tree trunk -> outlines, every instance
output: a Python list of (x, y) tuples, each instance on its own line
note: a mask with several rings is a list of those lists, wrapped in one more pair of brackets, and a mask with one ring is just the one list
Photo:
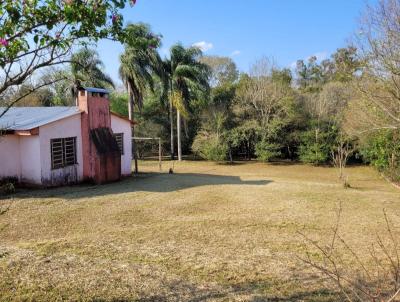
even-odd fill
[(177, 110), (177, 134), (178, 152), (178, 161), (182, 161), (182, 157), (181, 140), (181, 119), (179, 110)]
[(133, 103), (131, 99), (131, 96), (130, 99), (128, 102), (128, 117), (130, 121), (133, 121)]
[(170, 98), (169, 106), (169, 110), (170, 128), (170, 152), (171, 160), (173, 160), (175, 159), (174, 148), (174, 125), (173, 108), (172, 101)]
[(229, 158), (230, 164), (233, 164), (233, 162), (232, 149), (229, 145)]
[[(134, 173), (137, 174), (138, 172), (138, 165), (136, 147), (136, 142), (133, 138), (132, 143), (132, 150), (134, 162)], [(134, 113), (133, 111), (134, 107), (133, 101), (131, 96), (130, 95), (130, 99), (128, 102), (128, 108), (129, 120), (132, 121), (133, 121), (133, 117)], [(133, 123), (132, 125), (132, 136), (134, 139), (135, 135), (135, 128)]]

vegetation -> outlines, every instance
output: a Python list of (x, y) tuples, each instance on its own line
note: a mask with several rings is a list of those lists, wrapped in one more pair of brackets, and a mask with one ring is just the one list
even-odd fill
[[(0, 94), (7, 107), (18, 103), (22, 105), (64, 105), (73, 104), (76, 85), (104, 86), (113, 89), (113, 81), (106, 74), (95, 50), (85, 47), (71, 55), (71, 49), (75, 42), (83, 45), (110, 37), (124, 43), (125, 50), (121, 57), (120, 72), (127, 94), (117, 91), (113, 92), (111, 108), (141, 122), (135, 131), (146, 136), (162, 137), (165, 151), (169, 149), (172, 160), (177, 149), (178, 159), (191, 152), (205, 159), (220, 161), (256, 158), (261, 161), (294, 160), (315, 165), (334, 164), (340, 168), (340, 179), (345, 179), (346, 161), (362, 161), (376, 167), (394, 181), (400, 181), (399, 135), (400, 115), (398, 110), (400, 99), (397, 57), (400, 28), (399, 20), (400, 8), (396, 0), (381, 0), (377, 5), (367, 8), (356, 43), (337, 50), (330, 58), (320, 61), (315, 57), (298, 61), (294, 71), (280, 67), (266, 56), (256, 60), (248, 73), (239, 73), (233, 60), (227, 57), (203, 56), (200, 49), (176, 44), (171, 47), (169, 56), (163, 61), (157, 50), (161, 43), (161, 36), (152, 33), (149, 26), (142, 24), (133, 24), (123, 27), (119, 9), (123, 8), (125, 1), (113, 1), (102, 4), (86, 18), (96, 26), (90, 27), (78, 17), (88, 11), (79, 1), (65, 2), (61, 8), (52, 2), (36, 2), (28, 10), (26, 2), (13, 6), (7, 0), (0, 8), (6, 18), (1, 19), (2, 25), (0, 55), (5, 72), (19, 60), (38, 55), (49, 60), (34, 63), (31, 68), (11, 77), (16, 80), (8, 84), (11, 74), (0, 75), (4, 82)], [(35, 70), (47, 67), (47, 73), (31, 82)], [(50, 71), (49, 67), (59, 66), (68, 61), (69, 66)], [(53, 57), (41, 53), (52, 49), (57, 56)], [(343, 146), (350, 148), (351, 152), (344, 156)], [(28, 14), (37, 15), (37, 20), (27, 18)], [(68, 25), (61, 32), (59, 26)]]

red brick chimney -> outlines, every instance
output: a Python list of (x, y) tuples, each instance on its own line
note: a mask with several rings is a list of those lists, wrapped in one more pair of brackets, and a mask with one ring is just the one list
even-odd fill
[(83, 162), (83, 176), (85, 180), (93, 181), (96, 183), (102, 183), (119, 180), (121, 176), (121, 155), (111, 129), (111, 119), (108, 95), (108, 91), (104, 89), (94, 88), (80, 88), (78, 94), (77, 105), (82, 112), (81, 121), (82, 140)]

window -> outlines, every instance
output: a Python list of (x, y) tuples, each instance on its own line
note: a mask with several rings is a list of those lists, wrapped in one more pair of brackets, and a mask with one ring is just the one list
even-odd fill
[(124, 146), (123, 137), (123, 133), (117, 133), (115, 134), (114, 135), (114, 136), (117, 142), (119, 149), (121, 153), (122, 156), (124, 153)]
[(76, 148), (76, 137), (70, 137), (66, 138), (51, 139), (50, 143), (51, 147), (51, 157), (52, 169), (57, 169), (76, 164), (77, 163)]

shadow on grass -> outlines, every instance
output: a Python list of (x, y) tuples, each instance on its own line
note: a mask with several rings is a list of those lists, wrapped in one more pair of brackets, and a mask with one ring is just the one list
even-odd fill
[(125, 193), (136, 192), (153, 192), (157, 193), (178, 191), (185, 189), (204, 186), (225, 185), (237, 185), (260, 186), (266, 185), (272, 182), (268, 180), (243, 180), (237, 176), (216, 175), (210, 174), (186, 173), (169, 174), (155, 173), (144, 173), (136, 176), (126, 178), (118, 182), (101, 185), (80, 185), (47, 189), (25, 189), (16, 194), (15, 197), (20, 198), (39, 198), (58, 197), (68, 199), (76, 199), (88, 197), (102, 196)]
[[(267, 290), (271, 284), (257, 284), (252, 282), (226, 288), (221, 288), (220, 290), (203, 287), (200, 288), (192, 284), (188, 284), (185, 282), (174, 282), (166, 284), (167, 288), (164, 288), (165, 294), (145, 295), (135, 299), (116, 299), (110, 301), (117, 302), (153, 302), (176, 301), (198, 302), (213, 301), (231, 301), (231, 300), (255, 302), (268, 301), (268, 302), (301, 301), (326, 302), (341, 301), (339, 293), (322, 288), (318, 290), (300, 291), (284, 296), (276, 296), (272, 294), (260, 294), (260, 291)], [(102, 300), (101, 298), (92, 300), (92, 302), (103, 302), (111, 300)]]

